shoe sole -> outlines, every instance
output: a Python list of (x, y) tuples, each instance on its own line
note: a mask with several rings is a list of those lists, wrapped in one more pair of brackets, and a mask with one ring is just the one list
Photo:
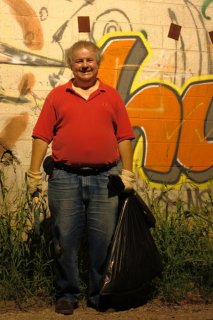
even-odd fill
[(73, 310), (57, 310), (56, 308), (55, 312), (59, 314), (70, 315), (74, 314), (73, 313)]

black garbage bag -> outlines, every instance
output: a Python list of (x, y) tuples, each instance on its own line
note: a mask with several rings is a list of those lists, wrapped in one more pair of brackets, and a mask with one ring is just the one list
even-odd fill
[(155, 226), (155, 218), (145, 203), (137, 193), (133, 193), (128, 196), (125, 199), (122, 206), (108, 258), (101, 291), (101, 296), (113, 296), (122, 297), (124, 303), (124, 296), (131, 298), (139, 295), (144, 297), (145, 299), (148, 292), (150, 283), (155, 276), (159, 275), (162, 270), (162, 266), (161, 257), (155, 243), (151, 233), (150, 228)]

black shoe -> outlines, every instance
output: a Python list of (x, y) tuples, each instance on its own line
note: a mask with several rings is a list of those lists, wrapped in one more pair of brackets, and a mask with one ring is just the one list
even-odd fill
[(113, 313), (117, 311), (113, 308), (108, 308), (104, 310), (100, 310), (100, 312), (109, 313)]
[(87, 302), (87, 307), (90, 308), (97, 310), (98, 310), (98, 306), (93, 303), (94, 302), (88, 301)]
[(74, 311), (74, 306), (72, 302), (70, 300), (61, 298), (62, 299), (57, 300), (55, 306), (55, 312), (58, 313), (66, 315), (72, 315)]

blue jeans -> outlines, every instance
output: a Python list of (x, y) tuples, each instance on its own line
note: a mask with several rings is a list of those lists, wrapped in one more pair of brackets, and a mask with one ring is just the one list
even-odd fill
[(89, 278), (88, 301), (98, 307), (99, 299), (99, 293), (106, 260), (107, 252), (113, 236), (117, 220), (118, 200), (117, 196), (108, 198), (108, 177), (112, 170), (100, 173), (96, 175), (82, 176), (58, 169), (54, 169), (53, 173), (49, 179), (48, 186), (48, 198), (52, 221), (56, 261), (56, 276), (55, 280), (56, 290), (56, 299), (65, 298), (69, 299), (75, 304), (80, 290), (79, 286), (78, 253), (84, 228), (87, 226), (89, 258)]

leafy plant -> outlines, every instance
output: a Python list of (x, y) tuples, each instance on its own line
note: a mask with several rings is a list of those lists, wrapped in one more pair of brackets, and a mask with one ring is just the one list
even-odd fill
[[(32, 202), (28, 198), (25, 191), (17, 191), (15, 201), (13, 197), (10, 199), (10, 189), (1, 188), (2, 191), (0, 205), (1, 212), (0, 219), (0, 299), (14, 300), (18, 303), (33, 296), (49, 296), (53, 289), (52, 281), (53, 281), (52, 258), (50, 249), (51, 245), (50, 237), (46, 235), (47, 231), (46, 224), (48, 213), (45, 200), (41, 199), (40, 205), (38, 209), (41, 216), (43, 216), (43, 221), (39, 225), (39, 235), (37, 232)], [(0, 177), (2, 187), (4, 185), (3, 180), (3, 174)]]
[(164, 301), (171, 302), (178, 302), (184, 299), (193, 299), (192, 291), (204, 299), (212, 294), (213, 282), (213, 246), (212, 229), (213, 223), (211, 219), (212, 211), (205, 211), (205, 215), (197, 208), (186, 211), (184, 204), (180, 201), (176, 203), (176, 211), (168, 211), (160, 212), (158, 209), (157, 199), (153, 204), (153, 208), (157, 221), (156, 227), (153, 231), (154, 238), (162, 256), (164, 267), (161, 278), (156, 280), (155, 283), (159, 295)]
[[(213, 262), (212, 207), (206, 208), (202, 211), (197, 207), (186, 210), (185, 205), (180, 197), (175, 201), (168, 200), (171, 190), (165, 186), (160, 192), (151, 188), (147, 193), (143, 192), (147, 197), (147, 202), (156, 217), (156, 226), (152, 231), (157, 246), (161, 254), (164, 268), (161, 276), (153, 281), (152, 292), (152, 297), (158, 297), (165, 302), (177, 303), (185, 299), (191, 300), (195, 296), (206, 300), (212, 295), (213, 279)], [(48, 302), (54, 298), (54, 264), (52, 250), (52, 239), (49, 212), (48, 211), (46, 197), (41, 197), (38, 207), (33, 206), (32, 201), (28, 197), (25, 190), (16, 190), (15, 200), (11, 195), (11, 191), (5, 183), (5, 177), (0, 169), (0, 289), (0, 299), (14, 300), (21, 305), (32, 299), (41, 298)], [(81, 299), (85, 298), (87, 293), (88, 273), (88, 248), (85, 231), (79, 257), (79, 264), (81, 280)]]

